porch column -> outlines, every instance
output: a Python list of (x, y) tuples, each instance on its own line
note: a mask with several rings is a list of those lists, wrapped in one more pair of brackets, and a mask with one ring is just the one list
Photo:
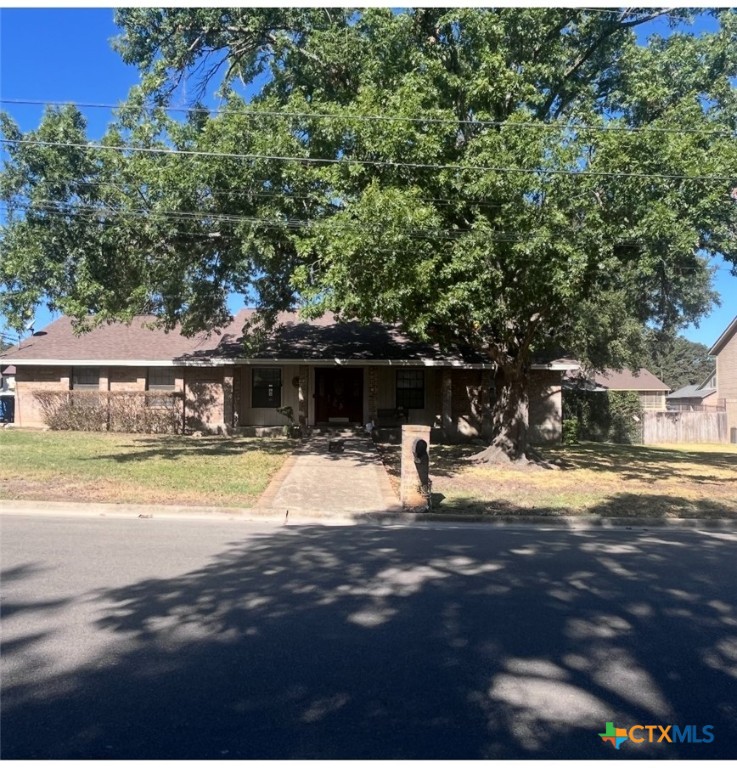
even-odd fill
[(493, 382), (493, 371), (485, 368), (482, 372), (482, 380), (480, 396), (481, 400), (480, 406), (481, 426), (481, 437), (488, 437), (491, 433), (491, 405), (490, 401)]
[(233, 416), (232, 423), (234, 428), (238, 428), (241, 417), (242, 403), (241, 399), (242, 383), (242, 367), (234, 367), (233, 382)]
[(309, 367), (306, 365), (299, 365), (299, 372), (298, 399), (298, 422), (300, 426), (306, 426), (308, 421), (308, 395)]
[(374, 423), (376, 422), (378, 411), (378, 379), (377, 368), (374, 366), (368, 366), (367, 371), (368, 403), (368, 420)]
[(231, 366), (226, 366), (224, 370), (223, 381), (223, 423), (228, 428), (233, 428), (234, 411), (234, 368)]
[(446, 440), (450, 438), (453, 433), (452, 410), (452, 370), (449, 368), (442, 368), (441, 396), (442, 429)]

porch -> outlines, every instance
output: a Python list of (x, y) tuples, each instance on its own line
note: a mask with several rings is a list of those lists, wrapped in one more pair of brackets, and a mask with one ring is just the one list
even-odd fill
[[(439, 441), (468, 440), (489, 435), (491, 429), (490, 406), (493, 396), (492, 370), (484, 366), (454, 367), (437, 365), (355, 364), (344, 362), (332, 365), (304, 364), (262, 365), (258, 364), (238, 365), (225, 372), (223, 396), (232, 391), (232, 406), (225, 405), (223, 413), (232, 413), (232, 429), (255, 436), (278, 432), (291, 421), (283, 412), (289, 407), (295, 423), (303, 427), (334, 429), (371, 422), (382, 429), (398, 429), (403, 422), (433, 427), (433, 436)], [(530, 386), (530, 424), (535, 442), (554, 442), (559, 439), (561, 404), (559, 371), (532, 371)]]

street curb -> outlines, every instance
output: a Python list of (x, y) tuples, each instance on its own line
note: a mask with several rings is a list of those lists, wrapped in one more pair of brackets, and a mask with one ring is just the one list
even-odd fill
[(605, 528), (609, 529), (638, 527), (639, 528), (698, 528), (737, 529), (737, 519), (657, 518), (579, 516), (573, 515), (547, 516), (543, 515), (515, 516), (503, 516), (448, 514), (431, 513), (402, 513), (388, 514), (366, 513), (365, 517), (375, 522), (424, 522), (467, 523), (502, 526), (517, 525), (548, 526), (564, 528)]
[(89, 516), (132, 517), (150, 518), (156, 516), (224, 518), (229, 517), (241, 517), (246, 513), (252, 513), (251, 509), (207, 506), (161, 505), (132, 504), (124, 503), (85, 503), (2, 499), (0, 503), (0, 514), (24, 514)]
[(28, 515), (142, 518), (177, 518), (234, 520), (288, 524), (355, 525), (406, 525), (418, 523), (482, 524), (496, 526), (536, 526), (575, 529), (593, 528), (610, 529), (649, 528), (672, 528), (737, 529), (737, 519), (653, 518), (578, 516), (569, 515), (551, 516), (540, 515), (510, 516), (469, 515), (433, 513), (413, 513), (383, 510), (346, 512), (339, 515), (308, 509), (290, 509), (288, 516), (284, 510), (267, 507), (239, 508), (200, 506), (56, 502), (48, 501), (0, 500), (0, 515)]

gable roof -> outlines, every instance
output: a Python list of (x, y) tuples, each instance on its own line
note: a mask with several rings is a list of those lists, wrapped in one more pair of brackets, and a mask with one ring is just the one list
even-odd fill
[(692, 384), (683, 387), (666, 396), (666, 400), (670, 400), (686, 398), (693, 399), (703, 399), (717, 391), (713, 388), (702, 388), (702, 385), (696, 384)]
[[(100, 365), (138, 366), (157, 365), (222, 365), (232, 363), (262, 362), (281, 363), (307, 362), (328, 364), (343, 363), (405, 364), (487, 368), (494, 366), (475, 350), (458, 350), (444, 354), (437, 345), (411, 339), (396, 327), (378, 322), (363, 324), (356, 321), (339, 321), (331, 312), (313, 320), (302, 319), (297, 313), (281, 313), (277, 319), (277, 327), (269, 333), (257, 349), (246, 354), (243, 344), (243, 326), (256, 315), (254, 309), (243, 309), (226, 326), (213, 334), (201, 333), (189, 338), (182, 335), (179, 329), (168, 332), (153, 326), (154, 316), (138, 316), (130, 324), (118, 323), (104, 324), (77, 336), (70, 318), (61, 317), (16, 346), (0, 354), (0, 362), (20, 364), (93, 366)], [(545, 357), (532, 364), (535, 369), (561, 370), (578, 369), (579, 363), (566, 358)]]
[(624, 367), (620, 372), (614, 369), (607, 369), (603, 372), (598, 372), (587, 376), (584, 372), (566, 376), (564, 381), (570, 386), (574, 386), (593, 391), (645, 391), (668, 392), (670, 388), (645, 368), (641, 368), (634, 372)]
[[(711, 380), (716, 378), (716, 374), (717, 372), (715, 367), (709, 374), (709, 375), (702, 380), (698, 385), (699, 389), (704, 388), (708, 389), (707, 385)], [(711, 389), (716, 390), (713, 386)]]
[(647, 369), (641, 368), (636, 371), (624, 368), (620, 371), (613, 369), (607, 369), (602, 373), (594, 374), (594, 380), (597, 385), (608, 390), (667, 391), (671, 389)]
[(730, 341), (732, 337), (737, 331), (737, 316), (736, 316), (716, 341), (709, 351), (709, 355), (718, 355), (724, 347)]
[(412, 340), (394, 327), (375, 322), (364, 325), (357, 322), (339, 322), (331, 313), (312, 321), (304, 320), (295, 313), (283, 313), (278, 316), (278, 326), (257, 349), (247, 356), (242, 344), (244, 323), (254, 317), (255, 310), (243, 309), (220, 331), (209, 334), (203, 332), (189, 338), (182, 335), (179, 329), (168, 332), (152, 326), (154, 316), (139, 316), (129, 324), (119, 323), (103, 324), (82, 335), (75, 334), (71, 318), (62, 317), (24, 341), (0, 354), (0, 362), (31, 363), (42, 365), (123, 365), (224, 364), (229, 362), (276, 361), (335, 362), (339, 361), (410, 362), (428, 365), (437, 364), (480, 367), (490, 364), (474, 352), (442, 354), (437, 346)]
[(160, 329), (153, 329), (145, 326), (155, 320), (152, 316), (139, 316), (128, 325), (121, 323), (103, 324), (84, 334), (75, 334), (71, 318), (63, 316), (0, 355), (0, 362), (5, 359), (16, 363), (46, 361), (70, 362), (80, 360), (94, 362), (103, 361), (152, 360), (171, 360), (183, 355), (191, 354), (203, 346), (210, 346), (202, 333), (199, 337), (187, 338), (176, 331), (168, 333)]
[[(54, 365), (69, 364), (77, 365), (224, 364), (229, 362), (270, 361), (407, 363), (482, 367), (491, 367), (487, 360), (474, 351), (442, 353), (436, 345), (411, 339), (394, 327), (377, 322), (362, 324), (355, 321), (341, 322), (329, 313), (315, 320), (304, 320), (295, 313), (281, 313), (277, 319), (277, 328), (269, 334), (257, 350), (246, 355), (242, 344), (244, 323), (254, 317), (255, 310), (243, 309), (225, 327), (213, 334), (201, 333), (187, 339), (178, 329), (168, 332), (152, 326), (153, 316), (138, 317), (129, 324), (117, 323), (101, 325), (84, 334), (75, 335), (71, 318), (62, 317), (17, 346), (0, 354), (0, 361)], [(532, 367), (555, 369), (579, 367), (575, 360), (544, 360)]]

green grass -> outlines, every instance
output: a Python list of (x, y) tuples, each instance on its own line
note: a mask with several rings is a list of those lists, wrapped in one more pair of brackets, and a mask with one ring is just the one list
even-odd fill
[(6, 499), (35, 499), (95, 502), (146, 503), (233, 506), (248, 506), (253, 504), (291, 452), (290, 442), (279, 439), (208, 437), (151, 436), (70, 432), (42, 432), (16, 429), (0, 431), (0, 497)]
[[(631, 446), (600, 443), (586, 443), (574, 446), (558, 446), (543, 450), (544, 458), (556, 465), (556, 469), (544, 469), (535, 465), (527, 467), (478, 465), (465, 460), (480, 449), (474, 446), (431, 446), (431, 478), (433, 482), (434, 510), (440, 512), (457, 512), (501, 516), (520, 514), (552, 516), (565, 514), (596, 515), (606, 517), (703, 518), (737, 518), (737, 445), (699, 445)], [(399, 452), (396, 446), (382, 446), (384, 463), (396, 480), (399, 469)]]

